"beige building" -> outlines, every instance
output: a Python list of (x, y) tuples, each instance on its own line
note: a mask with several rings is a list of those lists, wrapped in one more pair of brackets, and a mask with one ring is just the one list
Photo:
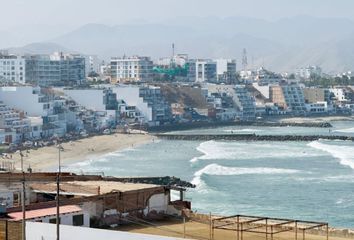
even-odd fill
[(313, 103), (322, 102), (326, 101), (328, 97), (326, 93), (327, 92), (325, 89), (321, 88), (305, 88), (304, 91), (304, 97), (306, 102), (309, 103)]
[(272, 102), (285, 109), (287, 108), (287, 105), (283, 91), (281, 86), (271, 86), (270, 89), (270, 99)]

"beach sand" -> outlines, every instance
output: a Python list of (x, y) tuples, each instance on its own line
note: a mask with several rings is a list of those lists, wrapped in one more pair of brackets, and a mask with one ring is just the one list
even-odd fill
[[(146, 134), (116, 134), (110, 135), (96, 136), (75, 141), (61, 144), (64, 149), (61, 153), (61, 165), (64, 166), (73, 163), (86, 160), (96, 156), (98, 157), (111, 152), (122, 150), (129, 148), (133, 148), (153, 141), (153, 136)], [(58, 149), (54, 146), (50, 146), (37, 149), (29, 150), (29, 153), (24, 152), (24, 168), (26, 169), (30, 166), (35, 171), (41, 171), (56, 170), (58, 165)], [(15, 162), (15, 167), (20, 170), (20, 159), (19, 154), (13, 154), (13, 159)]]

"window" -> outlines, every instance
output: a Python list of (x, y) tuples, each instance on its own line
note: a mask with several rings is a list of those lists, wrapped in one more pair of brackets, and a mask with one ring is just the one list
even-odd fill
[[(53, 218), (49, 220), (49, 223), (54, 224), (56, 224), (56, 218)], [(59, 218), (59, 225), (61, 222), (61, 218)]]
[(78, 215), (74, 215), (73, 218), (73, 226), (83, 226), (84, 224), (84, 215), (82, 214)]

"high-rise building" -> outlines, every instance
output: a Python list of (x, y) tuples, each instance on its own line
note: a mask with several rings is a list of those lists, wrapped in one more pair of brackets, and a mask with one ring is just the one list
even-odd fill
[(152, 60), (148, 57), (138, 57), (140, 56), (126, 57), (125, 56), (121, 58), (112, 58), (110, 63), (111, 79), (111, 83), (137, 82), (148, 82), (153, 80), (153, 64)]
[(59, 53), (55, 53), (51, 55), (30, 55), (26, 56), (26, 83), (29, 83), (41, 86), (70, 86), (79, 85), (85, 82), (85, 58), (80, 55), (65, 54)]

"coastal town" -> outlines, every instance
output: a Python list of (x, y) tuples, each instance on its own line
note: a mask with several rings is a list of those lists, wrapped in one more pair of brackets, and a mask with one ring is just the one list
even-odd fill
[[(58, 52), (48, 55), (15, 55), (3, 50), (0, 55), (0, 95), (1, 107), (0, 142), (13, 151), (26, 146), (45, 146), (57, 138), (69, 140), (73, 138), (115, 132), (127, 133), (133, 129), (140, 130), (156, 129), (168, 126), (183, 126), (191, 124), (264, 121), (295, 117), (351, 116), (354, 110), (354, 89), (352, 83), (354, 78), (350, 72), (328, 76), (317, 66), (302, 67), (292, 73), (275, 73), (261, 67), (256, 69), (248, 69), (244, 59), (243, 66), (238, 70), (235, 59), (190, 59), (187, 54), (177, 54), (169, 58), (163, 58), (153, 61), (148, 57), (131, 56), (113, 57), (107, 65), (95, 56), (90, 56)], [(330, 86), (315, 85), (316, 79), (333, 78), (335, 84)]]
[[(350, 72), (328, 75), (317, 66), (304, 66), (287, 73), (276, 73), (261, 67), (253, 69), (248, 67), (246, 54), (239, 69), (236, 59), (194, 59), (185, 54), (174, 54), (170, 57), (153, 60), (149, 57), (135, 56), (112, 57), (109, 62), (102, 61), (97, 56), (57, 52), (50, 54), (30, 54), (20, 55), (5, 51), (0, 52), (0, 139), (1, 143), (0, 234), (1, 239), (23, 239), (27, 235), (37, 239), (46, 235), (59, 238), (59, 232), (66, 240), (73, 233), (81, 239), (96, 239), (102, 235), (110, 239), (171, 239), (167, 237), (147, 235), (151, 234), (194, 239), (230, 239), (229, 230), (236, 231), (238, 239), (252, 239), (251, 229), (259, 227), (259, 233), (267, 237), (286, 232), (284, 239), (288, 239), (294, 230), (296, 239), (306, 239), (319, 239), (330, 236), (353, 237), (352, 231), (330, 229), (328, 223), (237, 215), (229, 217), (196, 213), (191, 210), (192, 202), (184, 197), (186, 190), (196, 188), (193, 184), (174, 177), (109, 177), (100, 172), (67, 172), (62, 169), (67, 164), (93, 157), (155, 141), (155, 139), (194, 140), (299, 141), (315, 141), (319, 136), (260, 136), (253, 134), (199, 135), (160, 134), (163, 132), (204, 127), (227, 126), (292, 126), (332, 128), (327, 121), (305, 121), (314, 118), (351, 118), (354, 110), (354, 76)], [(326, 85), (319, 83), (322, 78), (332, 79), (334, 85)], [(69, 226), (91, 227), (88, 236), (86, 230), (80, 231)], [(327, 139), (354, 140), (345, 136), (331, 136)], [(162, 221), (167, 222), (165, 227), (157, 227), (156, 222)], [(173, 191), (177, 192), (178, 198), (172, 199)], [(99, 228), (121, 231), (95, 230)], [(53, 223), (44, 226), (40, 223)], [(187, 232), (186, 227), (194, 230)], [(295, 117), (303, 121), (294, 121)]]

